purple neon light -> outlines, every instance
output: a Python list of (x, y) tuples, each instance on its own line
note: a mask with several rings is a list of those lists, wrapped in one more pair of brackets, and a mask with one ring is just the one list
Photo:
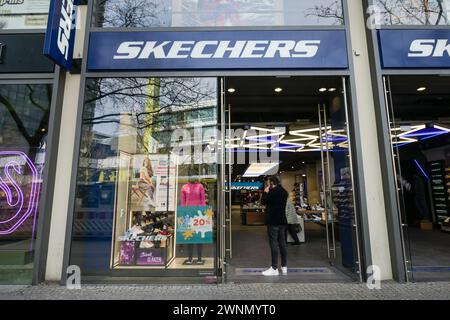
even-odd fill
[(448, 131), (443, 130), (436, 128), (424, 128), (424, 129), (413, 132), (409, 134), (404, 135), (404, 137), (410, 138), (414, 138), (414, 137), (418, 138), (423, 137), (423, 139), (422, 140), (433, 137), (448, 133)]
[(425, 176), (428, 181), (429, 179), (428, 175), (427, 175), (422, 167), (416, 159), (414, 159), (414, 161), (416, 165), (420, 170), (424, 176)]
[(4, 224), (8, 223), (16, 218), (20, 213), (23, 207), (24, 201), (24, 196), (22, 191), (20, 187), (11, 176), (9, 172), (10, 167), (13, 167), (13, 169), (16, 173), (21, 174), (20, 169), (20, 164), (15, 161), (11, 161), (5, 165), (4, 171), (5, 175), (12, 184), (14, 188), (18, 195), (16, 203), (12, 203), (13, 193), (1, 176), (0, 177), (0, 185), (2, 189), (6, 194), (7, 202), (10, 207), (16, 207), (20, 202), (20, 206), (15, 215), (9, 219), (4, 221), (0, 221), (0, 224)]
[(0, 151), (0, 156), (12, 156), (21, 157), (29, 167), (32, 173), (30, 196), (27, 210), (23, 213), (24, 199), (24, 192), (11, 176), (10, 171), (11, 167), (16, 173), (21, 174), (20, 167), (21, 165), (16, 160), (12, 160), (6, 163), (4, 170), (5, 175), (13, 185), (18, 195), (16, 203), (13, 203), (13, 192), (2, 177), (0, 177), (0, 189), (5, 192), (7, 204), (11, 207), (19, 207), (15, 214), (9, 219), (4, 221), (0, 221), (0, 225), (8, 223), (16, 219), (13, 226), (6, 230), (0, 230), (0, 235), (6, 235), (14, 233), (31, 215), (34, 215), (33, 229), (32, 232), (34, 237), (35, 222), (37, 213), (40, 189), (39, 186), (39, 172), (33, 163), (25, 153), (18, 151)]
[(276, 148), (283, 149), (290, 149), (297, 148), (297, 149), (301, 147), (302, 146), (297, 145), (285, 144), (281, 144)]

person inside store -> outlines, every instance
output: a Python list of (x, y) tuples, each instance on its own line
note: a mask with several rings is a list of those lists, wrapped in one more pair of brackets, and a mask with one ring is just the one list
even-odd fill
[(287, 240), (288, 232), (294, 241), (293, 245), (296, 246), (300, 246), (301, 244), (298, 234), (301, 232), (301, 227), (299, 223), (298, 222), (298, 218), (296, 209), (294, 203), (288, 197), (286, 204), (286, 216), (288, 224), (287, 228), (286, 237), (286, 242), (287, 244)]
[(266, 220), (268, 231), (269, 247), (270, 245), (272, 261), (271, 267), (261, 273), (265, 276), (279, 276), (278, 261), (279, 252), (281, 255), (281, 268), (283, 276), (287, 274), (287, 254), (286, 233), (288, 223), (286, 216), (286, 205), (288, 197), (288, 192), (281, 186), (279, 178), (276, 176), (270, 176), (268, 182), (261, 199), (261, 203), (266, 206)]

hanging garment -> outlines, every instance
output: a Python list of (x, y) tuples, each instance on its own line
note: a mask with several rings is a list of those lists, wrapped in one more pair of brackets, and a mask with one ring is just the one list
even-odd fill
[(181, 192), (181, 206), (206, 206), (206, 200), (205, 191), (203, 185), (200, 183), (187, 183), (182, 187)]

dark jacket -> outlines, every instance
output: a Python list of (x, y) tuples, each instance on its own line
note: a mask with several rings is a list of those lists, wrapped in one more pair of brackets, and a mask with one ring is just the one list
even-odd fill
[(286, 209), (286, 204), (288, 197), (288, 193), (280, 184), (272, 189), (268, 193), (264, 193), (261, 200), (261, 203), (266, 206), (266, 223), (269, 225), (279, 226), (280, 225), (288, 225), (285, 211)]

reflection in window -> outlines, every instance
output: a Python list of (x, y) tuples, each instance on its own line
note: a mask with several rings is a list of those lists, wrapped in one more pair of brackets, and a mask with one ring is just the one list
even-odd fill
[(31, 284), (33, 267), (33, 260), (36, 236), (39, 203), (42, 184), (42, 176), (45, 163), (45, 156), (52, 88), (51, 84), (31, 84), (15, 85), (1, 84), (0, 89), (0, 269), (8, 270), (9, 277), (7, 284)]
[(107, 78), (87, 80), (77, 185), (75, 217), (73, 227), (74, 238), (72, 243), (71, 262), (92, 273), (139, 269), (214, 269), (215, 222), (217, 209), (217, 158), (215, 152), (207, 152), (216, 148), (217, 134), (217, 78)]
[(0, 1), (0, 29), (46, 29), (48, 12), (49, 10), (50, 0), (17, 0), (13, 1)]
[(373, 5), (377, 6), (377, 11), (382, 14), (380, 23), (386, 25), (449, 25), (450, 4), (450, 0), (375, 0)]
[(96, 0), (94, 9), (95, 13), (94, 25), (100, 27), (203, 27), (238, 26), (285, 26), (308, 25), (343, 25), (343, 17), (341, 0), (226, 0), (123, 0)]

